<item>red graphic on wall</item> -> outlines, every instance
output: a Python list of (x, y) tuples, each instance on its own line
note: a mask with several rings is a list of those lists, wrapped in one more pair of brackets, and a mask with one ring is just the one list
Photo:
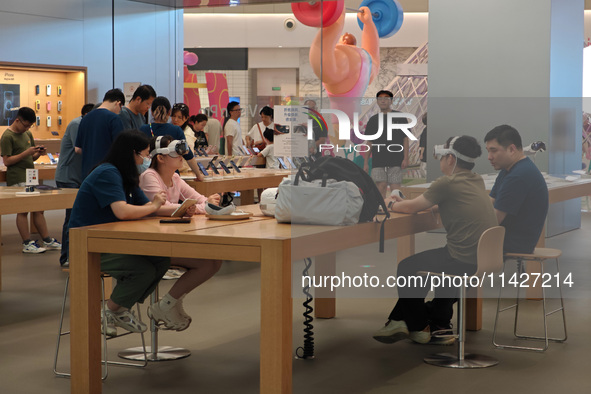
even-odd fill
[(216, 118), (223, 123), (224, 112), (229, 102), (229, 95), (226, 75), (222, 73), (205, 73), (208, 92), (209, 102), (209, 106), (212, 112), (213, 117)]

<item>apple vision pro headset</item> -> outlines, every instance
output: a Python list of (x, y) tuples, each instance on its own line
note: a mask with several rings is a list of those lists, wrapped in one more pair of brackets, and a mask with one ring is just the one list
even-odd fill
[(469, 163), (474, 163), (476, 160), (476, 158), (472, 158), (464, 155), (460, 153), (453, 148), (455, 141), (461, 137), (456, 136), (450, 141), (449, 148), (445, 148), (445, 145), (435, 145), (434, 148), (433, 155), (435, 159), (440, 160), (444, 156), (451, 154), (457, 158)]
[(150, 151), (150, 156), (153, 157), (158, 154), (168, 155), (172, 157), (176, 157), (184, 155), (188, 153), (189, 151), (187, 144), (185, 140), (175, 140), (171, 141), (167, 147), (162, 148), (160, 144), (161, 144), (161, 140), (163, 136), (158, 136), (155, 142), (155, 148), (151, 153)]

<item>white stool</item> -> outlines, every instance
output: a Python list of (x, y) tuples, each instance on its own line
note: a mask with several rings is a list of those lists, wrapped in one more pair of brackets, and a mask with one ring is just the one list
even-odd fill
[[(103, 348), (104, 360), (102, 360), (103, 368), (102, 380), (106, 379), (108, 375), (108, 366), (110, 365), (135, 367), (142, 368), (147, 365), (147, 361), (140, 363), (131, 363), (112, 361), (107, 361), (107, 341), (118, 337), (122, 337), (133, 333), (130, 332), (115, 337), (109, 338), (106, 334), (106, 328), (107, 324), (106, 320), (106, 316), (103, 315), (102, 321), (103, 341)], [(71, 377), (70, 373), (57, 371), (57, 367), (60, 345), (62, 336), (69, 335), (71, 331), (62, 331), (66, 301), (67, 301), (69, 281), (69, 269), (63, 269), (63, 271), (68, 273), (65, 288), (59, 323), (56, 350), (54, 360), (53, 371), (56, 376), (63, 377)], [(103, 307), (105, 300), (105, 284), (104, 279), (110, 276), (105, 273), (101, 273), (102, 290), (101, 295), (101, 308)], [(146, 347), (143, 333), (141, 333), (142, 347), (138, 348), (142, 349), (144, 354), (146, 353)], [(141, 320), (139, 304), (137, 305), (138, 320), (139, 318)]]
[[(460, 290), (460, 296), (458, 302), (457, 320), (458, 330), (458, 347), (457, 356), (450, 353), (441, 353), (432, 355), (423, 359), (426, 363), (442, 367), (467, 369), (472, 368), (481, 368), (493, 366), (498, 364), (498, 360), (488, 356), (476, 354), (465, 354), (464, 346), (465, 342), (465, 320), (464, 313), (465, 309), (466, 287), (461, 285)], [(503, 257), (502, 253), (505, 230), (503, 226), (495, 226), (484, 231), (479, 240), (477, 252), (477, 271), (473, 276), (482, 277), (484, 273), (492, 273), (501, 271), (503, 264)], [(442, 273), (430, 272), (430, 275), (437, 275), (441, 276)], [(420, 274), (426, 274), (426, 272), (420, 272)]]
[[(520, 296), (520, 285), (517, 286), (517, 294), (515, 303), (500, 310), (501, 288), (499, 290), (499, 294), (492, 342), (495, 347), (536, 351), (545, 351), (548, 347), (549, 341), (558, 342), (564, 342), (567, 338), (567, 334), (565, 314), (563, 298), (560, 283), (561, 279), (559, 271), (559, 258), (561, 255), (561, 250), (548, 248), (535, 248), (534, 253), (530, 254), (508, 253), (505, 254), (505, 260), (513, 260), (517, 261), (517, 274), (520, 278), (520, 275), (525, 272), (526, 261), (535, 261), (539, 263), (541, 275), (540, 279), (544, 282), (544, 261), (550, 259), (554, 259), (556, 263), (556, 271), (559, 279), (557, 283), (560, 296), (560, 307), (547, 313), (546, 310), (546, 296), (545, 287), (542, 285), (542, 301), (544, 336), (535, 336), (518, 334), (517, 329), (519, 312)], [(496, 339), (498, 318), (500, 312), (503, 312), (515, 308), (513, 335), (517, 338), (521, 339), (540, 340), (544, 341), (544, 347), (522, 346), (498, 343)], [(548, 337), (547, 317), (559, 311), (561, 311), (564, 334), (561, 338)]]
[[(119, 357), (130, 360), (143, 361), (166, 361), (179, 359), (188, 357), (192, 354), (189, 350), (182, 348), (167, 346), (163, 346), (159, 347), (158, 342), (158, 334), (159, 328), (154, 320), (150, 319), (151, 342), (151, 346), (148, 346), (143, 352), (141, 347), (129, 348), (118, 353)], [(158, 285), (150, 296), (151, 305), (159, 301), (159, 296)]]

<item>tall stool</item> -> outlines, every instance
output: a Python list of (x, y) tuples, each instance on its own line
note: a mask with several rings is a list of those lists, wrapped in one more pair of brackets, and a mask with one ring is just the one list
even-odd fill
[[(125, 366), (142, 368), (148, 365), (147, 360), (140, 363), (132, 363), (113, 361), (107, 361), (107, 341), (118, 337), (122, 337), (133, 333), (130, 332), (110, 338), (106, 334), (107, 323), (105, 315), (103, 313), (102, 320), (103, 342), (103, 348), (104, 360), (102, 360), (103, 368), (102, 380), (106, 379), (108, 375), (108, 365)], [(64, 295), (62, 305), (58, 330), (56, 349), (54, 360), (53, 371), (56, 376), (61, 377), (70, 377), (72, 374), (65, 372), (61, 372), (57, 370), (57, 365), (61, 340), (62, 336), (69, 335), (71, 331), (63, 331), (63, 324), (66, 301), (67, 301), (69, 282), (69, 268), (66, 268), (61, 271), (67, 272), (68, 276), (66, 280)], [(101, 300), (101, 307), (102, 309), (105, 301), (105, 278), (111, 277), (107, 274), (101, 272), (101, 281), (102, 285)], [(142, 346), (138, 349), (143, 349), (143, 353), (146, 354), (146, 349), (144, 337), (144, 333), (141, 333)], [(137, 307), (138, 318), (141, 320), (140, 309), (138, 304)]]
[[(154, 320), (150, 319), (151, 342), (151, 346), (148, 346), (143, 352), (141, 347), (129, 348), (118, 353), (119, 357), (124, 359), (140, 361), (168, 361), (189, 357), (191, 353), (188, 349), (168, 346), (159, 346), (158, 341), (158, 334), (159, 328)], [(159, 290), (157, 285), (150, 297), (150, 303), (153, 304), (159, 302)]]
[[(541, 275), (541, 280), (544, 281), (544, 262), (552, 258), (556, 264), (556, 270), (558, 277), (557, 285), (560, 296), (560, 307), (549, 312), (546, 311), (546, 296), (545, 287), (542, 285), (542, 304), (543, 314), (544, 336), (535, 336), (518, 334), (517, 330), (520, 300), (520, 286), (517, 286), (517, 294), (515, 303), (500, 310), (501, 292), (502, 288), (499, 289), (499, 294), (492, 342), (495, 347), (536, 351), (542, 352), (548, 349), (549, 341), (558, 342), (564, 342), (567, 338), (567, 333), (564, 304), (560, 283), (559, 258), (561, 255), (561, 250), (548, 248), (535, 248), (534, 253), (530, 254), (510, 253), (505, 253), (505, 260), (517, 260), (517, 275), (519, 276), (526, 271), (526, 262), (530, 261), (534, 261), (539, 263)], [(513, 335), (517, 338), (521, 339), (540, 340), (544, 341), (544, 347), (535, 347), (521, 346), (506, 344), (501, 344), (497, 342), (496, 338), (499, 313), (509, 310), (515, 308)], [(547, 317), (559, 311), (561, 311), (564, 334), (561, 338), (548, 337)]]
[[(457, 318), (458, 334), (458, 345), (457, 356), (450, 353), (441, 353), (432, 355), (424, 358), (424, 361), (429, 364), (442, 367), (468, 369), (490, 367), (498, 364), (498, 360), (488, 356), (476, 354), (465, 354), (464, 346), (465, 344), (465, 319), (464, 315), (466, 300), (466, 286), (460, 286), (460, 296), (458, 302)], [(479, 240), (477, 251), (477, 272), (470, 277), (477, 277), (480, 279), (485, 274), (497, 272), (501, 271), (503, 267), (503, 257), (502, 253), (505, 230), (503, 226), (495, 226), (484, 231)], [(441, 276), (441, 273), (433, 272), (429, 272), (430, 275), (436, 275)], [(457, 276), (463, 279), (464, 275), (450, 275), (446, 274), (446, 276)], [(421, 276), (428, 272), (420, 272)]]

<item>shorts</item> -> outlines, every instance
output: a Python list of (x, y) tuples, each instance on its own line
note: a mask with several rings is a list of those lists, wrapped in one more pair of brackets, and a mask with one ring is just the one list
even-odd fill
[(401, 184), (403, 179), (403, 172), (400, 166), (396, 167), (382, 167), (372, 168), (371, 174), (371, 178), (376, 182), (386, 182), (389, 184)]

